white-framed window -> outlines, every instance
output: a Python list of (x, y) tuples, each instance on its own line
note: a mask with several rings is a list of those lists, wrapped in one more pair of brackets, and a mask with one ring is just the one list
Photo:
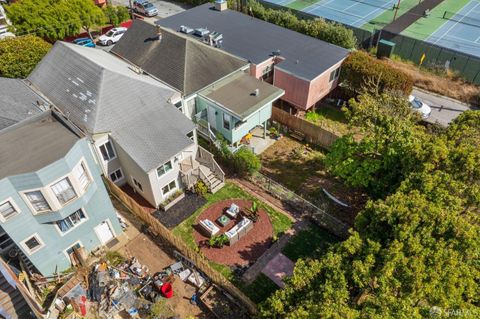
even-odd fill
[(332, 71), (331, 70), (329, 82), (331, 82), (338, 79), (338, 78), (340, 74), (340, 67), (338, 67), (338, 68)]
[(64, 234), (68, 232), (86, 220), (87, 220), (87, 216), (86, 215), (82, 209), (78, 209), (78, 210), (61, 220), (55, 222), (58, 228), (62, 234)]
[(230, 126), (231, 116), (225, 113), (223, 113), (223, 127), (228, 130), (230, 130)]
[(86, 189), (91, 180), (85, 165), (83, 161), (74, 168), (73, 173), (79, 184), (82, 190)]
[(21, 244), (27, 252), (30, 255), (36, 252), (46, 245), (44, 243), (41, 239), (38, 234), (33, 234), (33, 235), (26, 239), (21, 242)]
[(174, 180), (164, 186), (162, 189), (162, 194), (165, 195), (174, 190), (177, 188), (176, 181)]
[(64, 205), (70, 201), (71, 200), (77, 197), (77, 196), (68, 177), (65, 177), (65, 178), (54, 184), (50, 186), (52, 190), (55, 195), (60, 203), (60, 204)]
[(181, 112), (183, 112), (182, 107), (182, 101), (180, 101), (174, 104), (174, 106)]
[(194, 131), (190, 131), (192, 132), (187, 133), (187, 137), (191, 139), (192, 140), (194, 140)]
[(109, 175), (111, 180), (114, 182), (115, 182), (120, 180), (124, 178), (122, 170), (120, 168), (116, 170)]
[(132, 180), (134, 184), (139, 190), (143, 192), (143, 188), (141, 184), (134, 178), (132, 176)]
[(46, 212), (51, 210), (50, 206), (46, 200), (41, 190), (37, 190), (33, 191), (25, 192), (25, 196), (34, 210), (38, 213)]
[(172, 165), (171, 160), (170, 160), (158, 168), (157, 169), (157, 176), (160, 177), (162, 176), (173, 168)]
[(12, 199), (7, 199), (7, 200), (0, 204), (0, 219), (3, 223), (4, 222), (17, 215), (20, 211), (13, 201)]
[(109, 141), (107, 141), (107, 142), (100, 146), (99, 148), (102, 155), (104, 161), (109, 161), (117, 157), (111, 142)]

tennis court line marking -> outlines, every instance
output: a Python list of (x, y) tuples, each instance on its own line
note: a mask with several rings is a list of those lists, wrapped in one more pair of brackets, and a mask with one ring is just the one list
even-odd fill
[[(463, 14), (463, 17), (458, 21), (453, 24), (442, 36), (437, 39), (434, 43), (435, 44), (439, 41), (445, 36), (459, 23), (466, 17), (474, 10), (479, 6), (480, 6), (480, 2), (479, 2), (465, 14)], [(458, 14), (458, 13), (459, 12), (455, 13)]]
[[(372, 11), (362, 18), (357, 20), (353, 22), (353, 25), (356, 26), (355, 24), (358, 22), (362, 21), (369, 22), (375, 18), (371, 18), (368, 20), (365, 19), (370, 16), (375, 14), (376, 13), (380, 10), (384, 11), (383, 12), (387, 11), (387, 9), (380, 7)], [(391, 0), (386, 4), (390, 4), (394, 5), (396, 4), (396, 0)]]
[[(315, 9), (324, 7), (324, 8), (332, 10), (337, 12), (344, 13), (343, 10), (341, 10), (327, 6), (329, 4), (335, 0), (331, 0), (321, 4), (321, 2), (319, 3), (314, 4), (311, 9), (309, 9), (310, 7), (305, 8), (303, 11), (308, 13), (312, 13)], [(349, 13), (345, 15), (352, 16), (353, 16), (357, 18), (363, 19), (367, 16), (360, 16), (355, 14), (351, 14)], [(343, 23), (345, 22), (340, 22)], [(349, 23), (344, 23), (347, 24)]]

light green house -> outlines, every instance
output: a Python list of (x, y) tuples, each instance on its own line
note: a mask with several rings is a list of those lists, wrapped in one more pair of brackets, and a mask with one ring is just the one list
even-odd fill
[(210, 139), (215, 139), (216, 134), (219, 133), (227, 140), (235, 151), (238, 147), (248, 139), (248, 134), (257, 127), (262, 126), (266, 137), (267, 123), (271, 116), (272, 112), (272, 103), (283, 95), (284, 91), (267, 83), (250, 76), (242, 71), (237, 73), (220, 82), (209, 87), (198, 93), (195, 103), (195, 115), (194, 119), (198, 125), (198, 132)]

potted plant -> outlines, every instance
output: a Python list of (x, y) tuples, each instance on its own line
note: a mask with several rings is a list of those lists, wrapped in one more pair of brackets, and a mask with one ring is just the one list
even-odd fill
[(222, 248), (225, 244), (229, 242), (229, 241), (228, 237), (224, 234), (219, 235), (213, 236), (209, 239), (208, 243), (209, 247), (211, 247)]

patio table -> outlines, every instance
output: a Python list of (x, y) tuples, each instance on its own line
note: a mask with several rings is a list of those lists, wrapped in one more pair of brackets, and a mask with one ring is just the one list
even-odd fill
[(231, 219), (225, 215), (221, 215), (223, 216), (220, 216), (217, 220), (218, 223), (224, 227), (230, 223), (231, 221)]

